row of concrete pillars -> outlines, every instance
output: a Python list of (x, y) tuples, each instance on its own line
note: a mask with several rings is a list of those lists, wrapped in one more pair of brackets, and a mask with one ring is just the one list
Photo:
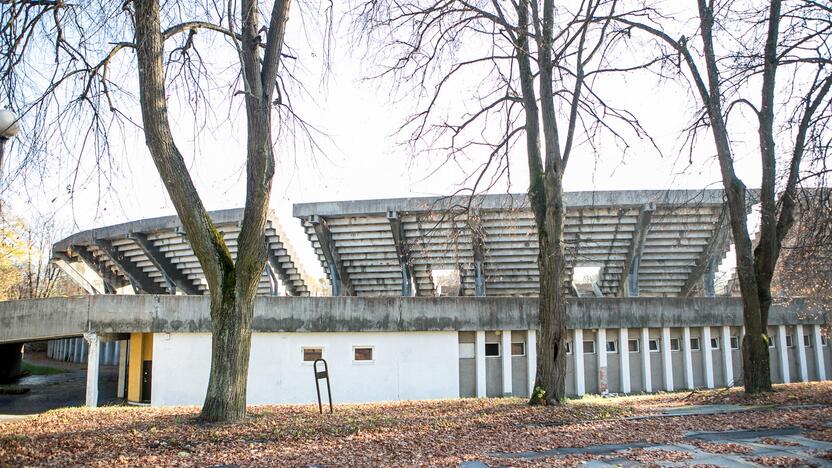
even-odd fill
[[(82, 337), (70, 338), (54, 340), (50, 340), (47, 344), (47, 357), (51, 359), (68, 362), (87, 363), (89, 352), (89, 346), (86, 340)], [(118, 365), (121, 350), (119, 341), (113, 342), (102, 342), (99, 354), (99, 364), (104, 365)]]

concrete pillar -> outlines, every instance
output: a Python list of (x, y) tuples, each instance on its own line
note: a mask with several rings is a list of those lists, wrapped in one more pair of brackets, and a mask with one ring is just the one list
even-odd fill
[(631, 392), (630, 367), (628, 339), (628, 328), (619, 328), (619, 352), (620, 366), (621, 392), (626, 394)]
[(94, 333), (84, 333), (84, 342), (88, 344), (87, 372), (86, 389), (86, 406), (91, 407), (97, 407), (98, 402), (99, 352), (99, 337)]
[(821, 330), (821, 326), (816, 324), (812, 326), (812, 341), (817, 372), (819, 381), (823, 381), (826, 380), (825, 362), (822, 344)]
[[(691, 345), (691, 335), (689, 327), (684, 327), (682, 339), (683, 363), (685, 373), (684, 376), (685, 388), (692, 390), (695, 386), (693, 376), (692, 354)], [(701, 344), (700, 349), (701, 351)]]
[(702, 337), (700, 347), (702, 351), (704, 371), (705, 383), (706, 388), (714, 388), (714, 382), (713, 359), (711, 344), (711, 329), (709, 325), (702, 328)]
[(483, 399), (486, 395), (486, 373), (485, 346), (485, 331), (477, 331), (475, 337), (476, 355), (475, 353), (476, 369), (476, 396)]
[(584, 364), (583, 341), (583, 329), (574, 329), (573, 350), (573, 354), (575, 361), (575, 390), (577, 396), (583, 396), (585, 393), (585, 379)]
[(127, 362), (126, 341), (119, 341), (118, 365), (118, 372), (117, 395), (118, 398), (125, 398), (125, 387), (127, 372)]
[(726, 388), (734, 385), (733, 367), (730, 334), (730, 326), (721, 326), (721, 338), (722, 344), (721, 349), (722, 353), (723, 375)]
[(502, 351), (501, 355), (502, 373), (502, 390), (503, 396), (512, 396), (513, 391), (512, 386), (512, 349), (511, 351), (512, 334), (511, 330), (503, 330), (501, 336), (501, 345)]
[(536, 330), (532, 329), (527, 331), (526, 361), (528, 382), (529, 398), (531, 395), (534, 390), (537, 367), (537, 355)]
[(664, 390), (669, 391), (674, 391), (673, 376), (673, 367), (670, 342), (671, 340), (670, 327), (663, 327), (661, 331), (661, 350), (663, 369)]
[(809, 381), (806, 355), (803, 336), (804, 331), (802, 325), (799, 324), (795, 326), (796, 332), (795, 343), (798, 353), (798, 367), (800, 375), (800, 381), (805, 382)]
[(608, 393), (609, 389), (608, 378), (608, 367), (606, 345), (607, 341), (606, 334), (606, 330), (603, 328), (598, 328), (596, 335), (597, 370), (598, 372), (598, 391), (602, 394)]
[(780, 368), (781, 369), (782, 383), (790, 383), (790, 376), (787, 343), (786, 339), (787, 331), (785, 325), (779, 325), (777, 331), (777, 344)]
[(652, 392), (652, 381), (649, 342), (649, 328), (641, 328), (641, 341), (640, 345), (642, 370), (642, 376), (643, 390), (648, 393)]

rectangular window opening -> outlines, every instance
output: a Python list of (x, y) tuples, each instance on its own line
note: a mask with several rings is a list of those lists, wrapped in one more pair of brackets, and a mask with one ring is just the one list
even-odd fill
[(516, 342), (511, 344), (512, 348), (511, 350), (512, 352), (512, 356), (524, 356), (526, 355), (525, 346), (525, 342)]
[(302, 352), (303, 362), (313, 362), (318, 359), (323, 359), (323, 348), (319, 347), (303, 347)]
[(485, 357), (500, 357), (500, 343), (485, 343)]
[(670, 343), (671, 351), (676, 352), (682, 351), (681, 350), (681, 340), (678, 338), (671, 338)]
[(617, 353), (617, 341), (607, 341), (606, 345), (606, 349), (607, 353)]
[(357, 361), (370, 362), (374, 360), (373, 351), (374, 351), (373, 347), (354, 347), (354, 360)]
[(736, 350), (738, 350), (740, 346), (739, 345), (739, 336), (732, 336), (731, 335), (730, 340), (731, 349)]
[(571, 343), (571, 341), (567, 341), (566, 344), (566, 349), (567, 355), (572, 354)]
[(766, 338), (768, 342), (768, 347), (771, 348), (775, 348), (776, 346), (774, 338), (771, 336), (766, 335)]
[(658, 352), (660, 349), (660, 340), (658, 339), (650, 339), (648, 343), (649, 343), (649, 351), (652, 352)]
[(794, 346), (794, 342), (793, 338), (791, 334), (787, 334), (786, 337), (786, 344), (787, 348), (793, 348)]
[(712, 337), (711, 340), (711, 349), (714, 350), (719, 350), (720, 348), (720, 341), (719, 337)]
[(639, 341), (636, 339), (630, 339), (632, 340), (628, 340), (628, 351), (634, 353), (640, 352), (639, 351), (640, 347), (639, 346)]
[(690, 341), (690, 347), (691, 351), (700, 351), (701, 347), (700, 338), (696, 337), (697, 338), (691, 338)]
[(811, 336), (809, 335), (804, 335), (803, 338), (803, 343), (804, 347), (811, 347)]
[(584, 341), (583, 344), (583, 350), (584, 354), (595, 354), (595, 341), (590, 340), (588, 341)]
[(821, 346), (827, 346), (827, 337), (823, 335), (821, 335)]

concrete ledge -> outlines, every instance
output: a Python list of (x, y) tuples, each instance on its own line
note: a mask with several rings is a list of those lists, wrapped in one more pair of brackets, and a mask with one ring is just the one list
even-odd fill
[[(361, 298), (357, 297), (257, 297), (253, 329), (258, 332), (342, 332), (520, 330), (536, 328), (538, 320), (537, 298), (482, 297), (405, 298), (399, 297)], [(28, 341), (80, 335), (84, 333), (113, 334), (137, 332), (173, 333), (210, 331), (209, 296), (131, 295), (100, 295), (76, 298), (57, 298), (0, 302), (0, 343)], [(742, 325), (742, 305), (739, 298), (582, 298), (569, 301), (567, 328), (621, 328)], [(786, 305), (775, 305), (770, 312), (770, 325), (825, 323), (824, 307), (807, 299), (793, 299)]]

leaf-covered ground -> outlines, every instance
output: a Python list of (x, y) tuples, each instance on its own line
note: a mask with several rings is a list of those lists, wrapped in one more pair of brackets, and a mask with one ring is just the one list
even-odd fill
[[(513, 464), (572, 465), (591, 456), (556, 457), (531, 461), (492, 458), (494, 452), (538, 451), (560, 447), (581, 447), (600, 444), (635, 442), (671, 443), (680, 441), (686, 431), (800, 427), (819, 440), (832, 440), (832, 382), (776, 386), (776, 392), (763, 396), (747, 397), (738, 389), (611, 398), (589, 397), (558, 407), (529, 407), (520, 399), (472, 399), (335, 406), (335, 415), (319, 415), (314, 406), (252, 406), (250, 419), (240, 424), (205, 424), (197, 421), (198, 407), (157, 408), (109, 407), (95, 409), (73, 408), (50, 411), (39, 416), (0, 425), (0, 466), (37, 465), (190, 465), (207, 466), (228, 464), (296, 466), (318, 464), (329, 466), (442, 465), (456, 466), (463, 460), (480, 460), (499, 465)], [(738, 413), (698, 416), (644, 418), (632, 420), (627, 417), (657, 414), (666, 408), (709, 403), (771, 405), (778, 407)], [(714, 452), (733, 450), (729, 445), (714, 445)]]

